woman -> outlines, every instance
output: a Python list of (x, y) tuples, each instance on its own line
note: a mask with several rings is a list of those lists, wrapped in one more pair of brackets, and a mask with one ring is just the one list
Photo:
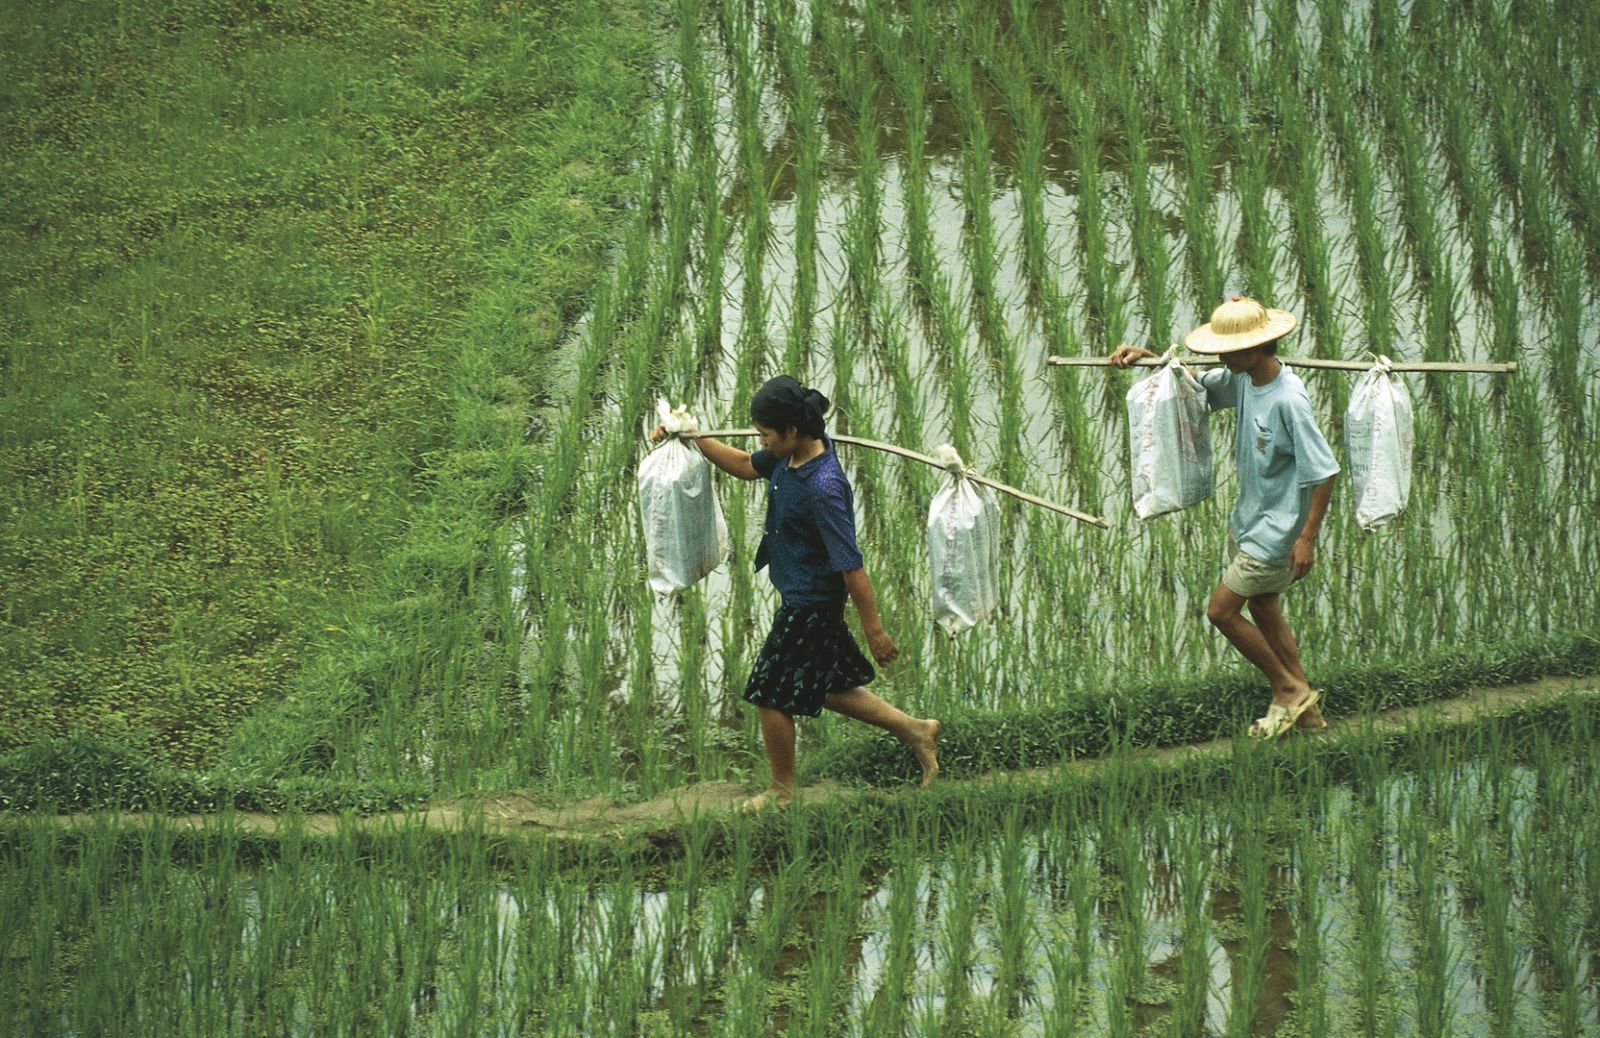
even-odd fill
[[(748, 811), (791, 800), (795, 784), (795, 716), (817, 716), (825, 708), (890, 731), (911, 749), (921, 766), (924, 787), (938, 774), (937, 747), (940, 722), (910, 717), (866, 689), (875, 672), (855, 643), (843, 619), (846, 598), (854, 603), (873, 656), (881, 665), (891, 662), (900, 652), (881, 624), (873, 590), (855, 539), (852, 490), (823, 427), (828, 398), (786, 375), (767, 381), (752, 398), (750, 412), (760, 436), (761, 450), (751, 453), (703, 436), (696, 440), (705, 457), (727, 474), (746, 480), (768, 479), (769, 493), (765, 530), (756, 558), (756, 569), (766, 568), (783, 601), (750, 676), (744, 698), (756, 706), (772, 776), (769, 788), (743, 805)], [(659, 426), (651, 437), (658, 441), (667, 435)]]

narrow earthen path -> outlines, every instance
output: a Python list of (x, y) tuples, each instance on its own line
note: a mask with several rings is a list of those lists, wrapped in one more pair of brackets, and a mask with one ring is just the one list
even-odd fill
[[(621, 804), (606, 795), (565, 801), (531, 792), (473, 794), (418, 809), (360, 817), (320, 814), (294, 816), (249, 812), (171, 816), (165, 820), (175, 827), (194, 829), (229, 825), (268, 836), (289, 825), (306, 832), (328, 834), (347, 824), (374, 831), (409, 826), (443, 829), (478, 828), (488, 831), (535, 833), (559, 839), (604, 842), (666, 837), (692, 819), (735, 815), (738, 807), (755, 789), (730, 782), (702, 782), (674, 789), (644, 802)], [(1576, 693), (1600, 697), (1600, 676), (1578, 676), (1483, 688), (1420, 706), (1392, 709), (1374, 716), (1330, 719), (1329, 729), (1315, 735), (1293, 734), (1287, 737), (1333, 741), (1359, 731), (1408, 729), (1426, 725), (1449, 727), (1471, 723), (1486, 716), (1512, 714), (1534, 703)], [(987, 774), (969, 779), (940, 779), (940, 784), (1044, 784), (1064, 774), (1088, 774), (1105, 765), (1106, 758), (1090, 758), (1039, 768)], [(1127, 756), (1162, 766), (1208, 756), (1226, 756), (1232, 752), (1233, 739), (1225, 738), (1202, 743), (1134, 750)], [(801, 788), (796, 802), (813, 804), (864, 797), (885, 798), (917, 795), (915, 788), (867, 790), (826, 781)], [(57, 820), (67, 828), (96, 824), (96, 815), (62, 815)], [(129, 813), (119, 816), (124, 825), (148, 824), (157, 816)]]

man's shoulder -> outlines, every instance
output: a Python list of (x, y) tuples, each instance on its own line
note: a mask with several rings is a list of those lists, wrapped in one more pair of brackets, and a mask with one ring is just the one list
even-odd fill
[(1277, 386), (1274, 395), (1281, 405), (1310, 408), (1309, 392), (1303, 380), (1285, 364), (1276, 380)]

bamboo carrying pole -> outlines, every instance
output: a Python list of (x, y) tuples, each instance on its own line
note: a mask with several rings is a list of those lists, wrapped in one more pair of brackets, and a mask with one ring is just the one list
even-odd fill
[[(967, 478), (1026, 502), (1104, 529), (1110, 528), (1107, 520), (1047, 500), (969, 471), (964, 471)], [(935, 458), (890, 444), (844, 435), (832, 435), (828, 437), (835, 442), (874, 449), (924, 463), (943, 470), (947, 467)], [(760, 435), (754, 428), (713, 430), (705, 432), (677, 434), (683, 439), (710, 438), (749, 437)]]
[[(1511, 374), (1518, 370), (1518, 363), (1393, 362), (1389, 369), (1396, 372)], [(1279, 357), (1281, 363), (1296, 368), (1353, 371), (1366, 371), (1374, 366), (1373, 362)], [(1051, 366), (1077, 366), (1081, 367), (1110, 366), (1107, 357), (1070, 357), (1050, 356), (1046, 362)], [(1186, 366), (1214, 366), (1223, 363), (1219, 358), (1179, 358)], [(1136, 359), (1130, 366), (1143, 367), (1158, 367), (1166, 363), (1160, 356)]]

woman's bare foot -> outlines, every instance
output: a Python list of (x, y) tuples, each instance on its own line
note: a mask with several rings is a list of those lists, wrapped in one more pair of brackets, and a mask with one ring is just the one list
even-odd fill
[(910, 744), (922, 768), (921, 787), (928, 787), (940, 771), (937, 755), (937, 744), (942, 725), (938, 720), (928, 719), (922, 723), (922, 734), (916, 737)]
[(786, 806), (791, 802), (792, 790), (784, 787), (772, 786), (761, 793), (742, 802), (737, 809), (742, 813), (754, 813), (759, 812), (770, 806)]

